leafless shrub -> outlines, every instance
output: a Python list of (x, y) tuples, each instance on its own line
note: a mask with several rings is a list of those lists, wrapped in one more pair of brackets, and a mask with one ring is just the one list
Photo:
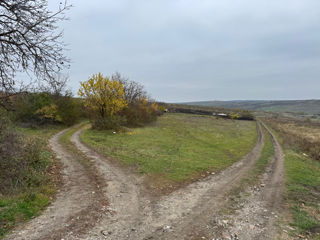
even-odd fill
[(155, 102), (149, 98), (145, 90), (143, 85), (137, 82), (130, 80), (124, 77), (119, 73), (117, 72), (111, 76), (111, 80), (116, 80), (123, 84), (124, 91), (126, 100), (128, 104), (126, 108), (121, 111), (120, 115), (123, 123), (127, 126), (133, 127), (138, 126), (142, 126), (147, 123), (149, 123), (157, 119), (157, 117), (163, 113)]
[(144, 86), (137, 82), (130, 80), (129, 79), (122, 76), (121, 75), (120, 73), (116, 72), (116, 73), (112, 75), (111, 79), (114, 80), (116, 80), (123, 84), (123, 86), (125, 94), (126, 101), (127, 101), (129, 105), (134, 104), (137, 102), (141, 101), (143, 98), (148, 99), (146, 91), (144, 90)]

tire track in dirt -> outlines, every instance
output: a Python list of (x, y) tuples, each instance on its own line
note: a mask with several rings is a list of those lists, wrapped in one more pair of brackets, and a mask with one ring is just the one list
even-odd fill
[(48, 239), (56, 240), (67, 239), (78, 239), (78, 236), (94, 226), (101, 216), (104, 211), (102, 206), (107, 204), (106, 200), (102, 198), (103, 195), (99, 193), (98, 183), (92, 178), (92, 173), (86, 169), (77, 161), (75, 156), (64, 148), (59, 142), (60, 137), (70, 129), (65, 129), (52, 137), (49, 142), (50, 147), (57, 157), (63, 164), (62, 179), (63, 184), (54, 201), (40, 216), (17, 228), (9, 235), (5, 239), (11, 240)]
[(233, 216), (220, 216), (220, 222), (227, 218), (231, 220), (228, 226), (223, 226), (222, 234), (210, 236), (218, 237), (221, 239), (241, 239), (273, 240), (277, 238), (277, 234), (278, 230), (276, 224), (279, 217), (283, 212), (282, 205), (283, 207), (284, 177), (284, 157), (282, 149), (275, 136), (265, 124), (261, 123), (271, 136), (274, 149), (274, 155), (262, 177), (260, 182), (246, 192), (251, 194), (240, 201), (240, 207)]
[(278, 218), (283, 211), (283, 196), (285, 185), (285, 177), (284, 160), (284, 156), (283, 151), (273, 132), (263, 123), (262, 123), (265, 128), (271, 136), (272, 138), (274, 149), (274, 157), (269, 168), (266, 172), (263, 181), (265, 185), (264, 192), (262, 190), (261, 199), (265, 204), (268, 211), (269, 215), (267, 219), (266, 227), (262, 233), (258, 237), (258, 239), (275, 239), (277, 234), (277, 230), (275, 224)]
[(80, 151), (81, 151), (95, 164), (100, 175), (104, 177), (108, 183), (105, 193), (109, 197), (110, 207), (114, 211), (114, 215), (104, 217), (99, 224), (84, 236), (83, 239), (179, 239), (188, 238), (190, 233), (190, 226), (197, 227), (198, 223), (205, 224), (209, 221), (211, 216), (223, 205), (223, 201), (229, 191), (245, 174), (254, 164), (259, 159), (263, 144), (263, 135), (260, 124), (257, 122), (258, 140), (256, 145), (249, 154), (239, 161), (220, 173), (191, 184), (168, 195), (155, 199), (148, 195), (142, 185), (143, 179), (113, 165), (106, 157), (102, 156), (82, 143), (79, 138), (81, 134), (82, 130), (77, 131), (73, 136), (71, 140)]
[[(89, 170), (85, 168), (76, 160), (77, 155), (68, 151), (59, 144), (58, 140), (68, 129), (61, 132), (53, 137), (50, 141), (50, 146), (64, 165), (63, 174), (64, 184), (55, 201), (39, 217), (34, 219), (10, 235), (7, 239), (29, 239), (62, 239), (66, 240), (83, 239), (111, 239), (115, 240), (128, 239), (189, 239), (193, 229), (204, 226), (210, 222), (211, 218), (221, 207), (229, 191), (245, 174), (254, 164), (260, 156), (263, 144), (263, 136), (260, 124), (257, 122), (258, 140), (253, 150), (242, 159), (218, 174), (212, 175), (191, 184), (168, 195), (157, 198), (150, 196), (143, 186), (143, 178), (131, 173), (127, 170), (117, 167), (107, 158), (94, 151), (82, 143), (79, 138), (83, 129), (76, 131), (71, 138), (71, 142), (89, 159), (92, 165)], [(89, 175), (95, 175), (101, 180), (97, 181)], [(108, 198), (109, 206), (104, 208), (106, 200)], [(107, 185), (101, 185), (101, 181), (107, 183)]]
[(149, 204), (145, 201), (142, 185), (142, 179), (132, 174), (111, 164), (107, 158), (99, 154), (82, 143), (79, 138), (83, 128), (74, 133), (71, 138), (71, 142), (95, 165), (98, 173), (107, 182), (107, 186), (103, 190), (110, 203), (109, 209), (113, 214), (106, 215), (97, 226), (91, 229), (86, 235), (82, 236), (82, 239), (126, 239), (132, 230), (129, 226), (134, 226), (137, 221), (138, 223), (141, 213), (141, 206)]
[[(204, 180), (189, 187), (197, 189), (200, 187), (201, 191), (196, 191), (189, 197), (198, 196), (197, 200), (186, 217), (179, 218), (169, 231), (158, 231), (150, 235), (157, 239), (201, 239), (201, 237), (206, 236), (211, 227), (216, 224), (212, 220), (219, 209), (223, 207), (225, 203), (225, 200), (234, 186), (238, 183), (253, 166), (260, 156), (262, 150), (264, 139), (260, 124), (257, 122), (258, 134), (258, 140), (256, 145), (249, 154), (246, 155), (241, 161), (237, 162), (216, 176), (206, 179), (207, 183), (206, 185)], [(190, 189), (192, 193), (194, 189)]]

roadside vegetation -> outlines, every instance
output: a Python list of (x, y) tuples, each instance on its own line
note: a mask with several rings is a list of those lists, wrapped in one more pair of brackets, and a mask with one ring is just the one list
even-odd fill
[(82, 136), (82, 141), (102, 153), (116, 160), (124, 165), (134, 167), (141, 173), (149, 176), (148, 184), (152, 187), (162, 190), (173, 188), (185, 182), (196, 180), (209, 174), (216, 173), (229, 166), (249, 152), (256, 142), (257, 138), (256, 122), (248, 121), (237, 121), (220, 119), (210, 116), (204, 116), (185, 114), (165, 114), (155, 122), (142, 128), (131, 128), (124, 131), (117, 132), (111, 131), (99, 131), (91, 129), (85, 131)]
[(320, 131), (320, 127), (315, 124), (308, 121), (299, 121), (292, 119), (265, 119), (271, 127), (278, 132), (279, 137), (284, 147), (285, 159), (286, 181), (286, 201), (289, 206), (291, 219), (288, 222), (292, 227), (288, 234), (295, 236), (308, 239), (320, 239), (320, 164), (318, 152), (320, 137), (316, 134)]
[(311, 122), (310, 119), (301, 120), (294, 118), (287, 118), (280, 117), (276, 118), (268, 118), (264, 121), (267, 121), (273, 129), (280, 133), (283, 138), (284, 144), (287, 146), (292, 147), (297, 150), (303, 152), (307, 154), (312, 158), (320, 161), (320, 123), (315, 122)]
[(7, 232), (13, 228), (16, 224), (32, 218), (38, 215), (50, 202), (55, 193), (56, 185), (58, 182), (58, 173), (59, 165), (55, 162), (51, 153), (47, 148), (47, 142), (49, 137), (54, 133), (61, 129), (60, 127), (32, 128), (19, 128), (6, 125), (1, 125), (0, 138), (0, 180), (1, 184), (0, 189), (0, 239)]
[(55, 133), (69, 125), (71, 125), (78, 121), (83, 114), (80, 100), (73, 98), (70, 92), (64, 90), (66, 84), (62, 84), (57, 88), (53, 88), (49, 91), (39, 92), (25, 92), (11, 96), (6, 102), (6, 107), (0, 107), (0, 219), (0, 238), (17, 224), (37, 216), (50, 202), (54, 195), (59, 179), (59, 165), (55, 160), (47, 146), (49, 138)]
[[(103, 129), (107, 128), (117, 129), (126, 126), (141, 126), (154, 120), (162, 112), (157, 105), (147, 100), (147, 96), (140, 84), (123, 78), (118, 74), (113, 74), (112, 79), (104, 78), (100, 75), (95, 75), (96, 78), (82, 85), (84, 91), (88, 90), (93, 82), (94, 91), (100, 91), (101, 95), (95, 95), (85, 98), (86, 108), (83, 99), (74, 98), (70, 91), (66, 90), (67, 79), (60, 75), (58, 80), (50, 82), (51, 86), (39, 91), (15, 93), (6, 97), (0, 109), (0, 238), (18, 223), (23, 222), (36, 216), (49, 204), (54, 195), (59, 174), (57, 164), (47, 146), (48, 140), (54, 133), (83, 119), (89, 117), (96, 129)], [(75, 129), (71, 129), (63, 136), (62, 141), (68, 149), (78, 156), (79, 161), (83, 164), (90, 167), (88, 162), (75, 148), (68, 140)], [(92, 178), (96, 177), (94, 171), (90, 168)]]
[(84, 116), (81, 99), (75, 99), (69, 91), (63, 94), (55, 94), (48, 92), (44, 92), (26, 93), (19, 95), (15, 96), (12, 100), (11, 108), (13, 112), (12, 116), (14, 121), (23, 126), (36, 127), (42, 125), (54, 124), (58, 124), (68, 126), (75, 124), (79, 119), (79, 118)]
[(298, 233), (310, 239), (320, 239), (320, 162), (314, 160), (306, 156), (291, 149), (286, 149), (285, 165), (287, 176), (287, 198), (290, 205), (292, 217), (293, 218), (292, 225)]

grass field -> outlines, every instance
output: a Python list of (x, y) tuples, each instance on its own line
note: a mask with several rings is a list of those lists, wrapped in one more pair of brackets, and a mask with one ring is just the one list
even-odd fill
[(181, 114), (166, 114), (158, 119), (158, 121), (153, 124), (143, 128), (135, 128), (123, 133), (114, 133), (110, 131), (104, 131), (86, 130), (82, 136), (82, 141), (106, 155), (117, 159), (125, 165), (135, 166), (140, 173), (146, 174), (168, 180), (173, 183), (177, 183), (198, 178), (210, 172), (218, 172), (227, 167), (248, 153), (255, 144), (257, 137), (256, 124), (252, 121), (237, 121), (218, 119), (209, 116), (205, 116)]
[(291, 149), (286, 149), (285, 154), (286, 154), (285, 161), (286, 175), (287, 199), (289, 203), (292, 216), (292, 225), (295, 229), (295, 232), (308, 236), (308, 239), (320, 239), (320, 162), (312, 159)]
[[(50, 202), (51, 198), (55, 192), (55, 187), (53, 179), (47, 173), (37, 175), (42, 184), (35, 186), (10, 194), (4, 195), (0, 195), (0, 239), (3, 238), (4, 234), (10, 230), (14, 226), (18, 223), (28, 220), (40, 214), (41, 210), (45, 208)], [(44, 169), (52, 167), (52, 156), (50, 151), (46, 147), (46, 143), (51, 136), (63, 127), (53, 127), (51, 128), (41, 128), (37, 129), (27, 128), (18, 128), (17, 130), (27, 137), (31, 137), (36, 138), (44, 144), (41, 145), (41, 154), (42, 164), (46, 164), (46, 166), (40, 166)]]

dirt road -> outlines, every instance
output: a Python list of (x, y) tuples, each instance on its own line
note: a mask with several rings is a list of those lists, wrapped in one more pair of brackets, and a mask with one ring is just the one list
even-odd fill
[[(238, 201), (237, 205), (238, 209), (233, 215), (221, 215), (217, 217), (216, 221), (222, 223), (228, 223), (226, 224), (221, 224), (220, 233), (212, 233), (211, 237), (218, 236), (225, 240), (229, 236), (233, 239), (248, 239), (271, 240), (278, 239), (277, 232), (278, 234), (277, 222), (283, 213), (283, 198), (282, 194), (284, 189), (284, 159), (281, 147), (273, 133), (262, 123), (272, 138), (274, 149), (274, 155), (260, 181), (254, 186), (248, 189), (247, 190)], [(251, 195), (248, 197), (244, 195)]]
[[(258, 159), (263, 146), (263, 135), (260, 124), (258, 124), (259, 137), (256, 145), (248, 155), (227, 169), (218, 174), (213, 174), (200, 181), (193, 183), (166, 196), (158, 198), (152, 197), (143, 186), (143, 177), (132, 174), (129, 170), (117, 167), (108, 160), (83, 144), (79, 138), (82, 130), (77, 131), (71, 138), (72, 143), (91, 161), (92, 166), (89, 170), (78, 163), (73, 154), (59, 144), (59, 138), (64, 132), (59, 133), (51, 139), (50, 144), (65, 166), (64, 173), (64, 185), (55, 202), (40, 216), (14, 232), (8, 239), (115, 239), (208, 239), (216, 233), (218, 223), (216, 221), (219, 211), (224, 205), (230, 191), (248, 171)], [(282, 165), (281, 149), (275, 139), (276, 157), (266, 175), (266, 180), (271, 182), (264, 189), (264, 195), (261, 201), (272, 204), (266, 209), (274, 209), (273, 198), (268, 198), (269, 194), (279, 193), (280, 199), (282, 189), (278, 188), (277, 184), (282, 175), (283, 169), (278, 167)], [(227, 239), (238, 230), (227, 226), (220, 232), (225, 233)], [(265, 226), (266, 229), (273, 229), (273, 218), (271, 216)], [(245, 206), (234, 217), (240, 219), (241, 214), (245, 214)], [(247, 236), (260, 237), (262, 236), (256, 234)], [(98, 178), (89, 177), (94, 173)], [(107, 183), (103, 186), (100, 181)], [(254, 238), (239, 238), (243, 239), (256, 239)], [(109, 205), (104, 204), (108, 201)]]
[(73, 239), (85, 232), (89, 229), (93, 227), (100, 218), (102, 213), (105, 212), (104, 207), (108, 203), (102, 197), (103, 195), (99, 193), (98, 182), (94, 181), (92, 172), (85, 168), (76, 160), (74, 155), (63, 147), (59, 142), (60, 137), (69, 129), (67, 129), (50, 138), (50, 147), (64, 166), (62, 174), (63, 182), (63, 186), (57, 195), (55, 200), (39, 217), (35, 218), (26, 224), (16, 229), (8, 236), (4, 239), (16, 240), (33, 239)]

